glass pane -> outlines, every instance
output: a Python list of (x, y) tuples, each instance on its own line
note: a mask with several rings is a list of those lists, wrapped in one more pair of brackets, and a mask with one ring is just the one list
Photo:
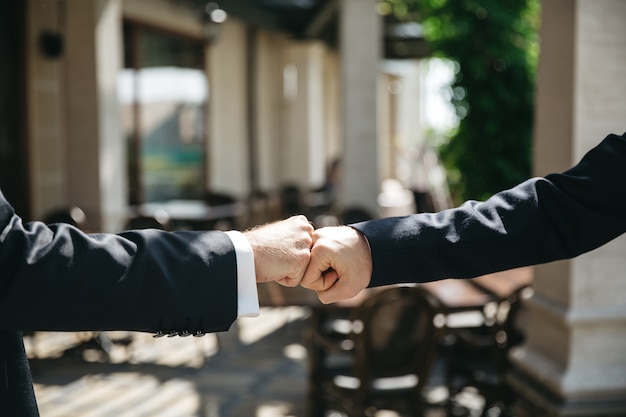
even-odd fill
[(169, 67), (156, 67), (137, 71), (140, 108), (141, 158), (144, 202), (180, 198), (200, 198), (203, 188), (204, 150), (203, 111), (206, 94), (206, 80), (203, 72), (198, 70)]
[[(131, 186), (136, 183), (142, 202), (148, 202), (175, 199), (200, 199), (204, 193), (205, 151), (205, 136), (204, 117), (208, 91), (207, 79), (203, 68), (204, 54), (202, 43), (146, 29), (135, 30), (134, 44), (136, 48), (133, 54), (137, 69), (132, 69), (128, 62), (120, 77), (119, 84), (125, 134), (131, 144), (138, 140), (138, 146), (129, 146), (129, 171), (131, 175)], [(133, 172), (137, 173), (139, 181), (133, 181)]]

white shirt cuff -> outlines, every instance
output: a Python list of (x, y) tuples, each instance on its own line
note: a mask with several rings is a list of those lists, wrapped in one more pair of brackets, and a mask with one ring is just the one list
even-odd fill
[(234, 246), (236, 254), (237, 269), (238, 317), (255, 317), (259, 315), (259, 305), (254, 262), (254, 255), (251, 247), (246, 237), (240, 231), (227, 231), (226, 233), (230, 238)]

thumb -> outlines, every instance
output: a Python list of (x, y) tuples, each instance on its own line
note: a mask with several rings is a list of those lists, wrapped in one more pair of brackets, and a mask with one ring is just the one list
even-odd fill
[(318, 251), (312, 251), (310, 261), (301, 281), (301, 286), (316, 291), (324, 291), (332, 286), (338, 278), (337, 274), (333, 269), (330, 261)]

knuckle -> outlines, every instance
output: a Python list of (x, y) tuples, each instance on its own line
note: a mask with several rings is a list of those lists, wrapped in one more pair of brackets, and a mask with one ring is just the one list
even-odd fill
[(306, 216), (300, 214), (300, 215), (293, 216), (295, 220), (301, 222), (308, 224), (308, 218), (307, 220)]

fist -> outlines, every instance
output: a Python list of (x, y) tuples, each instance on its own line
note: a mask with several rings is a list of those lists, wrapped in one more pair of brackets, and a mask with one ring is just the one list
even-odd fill
[(309, 263), (313, 228), (305, 216), (299, 215), (287, 219), (251, 229), (243, 233), (250, 243), (253, 251), (257, 282), (265, 282), (274, 281), (289, 287), (298, 286)]

